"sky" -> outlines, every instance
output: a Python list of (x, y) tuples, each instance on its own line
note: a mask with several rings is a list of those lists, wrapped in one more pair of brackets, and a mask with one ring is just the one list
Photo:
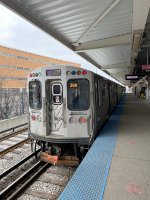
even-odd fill
[(91, 64), (86, 61), (78, 55), (50, 36), (46, 33), (19, 16), (8, 9), (1, 5), (0, 6), (0, 45), (7, 46), (11, 48), (13, 48), (37, 54), (47, 56), (52, 58), (56, 58), (73, 62), (78, 63), (89, 69)]
[(81, 64), (82, 67), (98, 73), (107, 78), (108, 78), (108, 75), (103, 72), (84, 59), (68, 48), (46, 33), (30, 23), (21, 17), (0, 4), (0, 45), (12, 48), (29, 52), (49, 57), (73, 62)]

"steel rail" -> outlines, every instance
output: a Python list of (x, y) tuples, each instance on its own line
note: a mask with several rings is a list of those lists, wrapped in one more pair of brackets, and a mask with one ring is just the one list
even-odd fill
[[(1, 192), (0, 193), (0, 199), (4, 199), (11, 200), (17, 199), (17, 197), (21, 195), (21, 194), (39, 175), (50, 165), (49, 163), (45, 163), (41, 161), (40, 161), (33, 166), (30, 169), (17, 179), (11, 184)], [(18, 186), (21, 185), (20, 187)], [(17, 190), (16, 188), (17, 186)]]
[(18, 167), (25, 163), (25, 162), (29, 160), (33, 157), (42, 150), (40, 149), (37, 150), (37, 151), (31, 154), (25, 158), (23, 159), (19, 162), (10, 168), (8, 169), (4, 172), (0, 174), (0, 179), (4, 178), (5, 176), (9, 174), (13, 171)]
[(22, 141), (15, 144), (11, 146), (6, 149), (2, 150), (0, 153), (0, 157), (4, 155), (12, 150), (13, 150), (22, 145), (25, 143), (26, 143), (31, 140), (29, 139), (31, 138), (29, 138), (22, 140)]

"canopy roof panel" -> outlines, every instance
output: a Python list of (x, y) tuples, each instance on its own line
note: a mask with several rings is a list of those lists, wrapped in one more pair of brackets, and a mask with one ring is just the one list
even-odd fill
[[(2, 3), (10, 8), (49, 34), (96, 66), (105, 70), (111, 75), (116, 78), (122, 83), (127, 84), (128, 82), (124, 80), (124, 73), (128, 72), (130, 71), (129, 67), (131, 58), (131, 49), (132, 27), (132, 8), (133, 0), (75, 0), (77, 1), (71, 0), (1, 0)], [(124, 63), (129, 63), (124, 65), (125, 71), (120, 72), (119, 77), (112, 69), (115, 69), (115, 66), (121, 68)], [(113, 68), (110, 70), (109, 70), (112, 64)]]

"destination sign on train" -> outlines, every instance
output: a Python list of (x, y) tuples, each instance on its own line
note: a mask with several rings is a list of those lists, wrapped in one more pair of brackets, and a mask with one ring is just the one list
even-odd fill
[(78, 84), (76, 83), (69, 83), (69, 88), (77, 88), (78, 86)]
[(61, 74), (61, 70), (59, 69), (54, 69), (52, 70), (46, 70), (46, 76), (60, 76)]

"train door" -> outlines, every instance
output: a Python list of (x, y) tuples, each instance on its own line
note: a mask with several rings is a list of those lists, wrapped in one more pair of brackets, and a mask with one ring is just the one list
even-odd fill
[(51, 80), (53, 81), (47, 81), (46, 84), (46, 109), (47, 107), (46, 111), (47, 129), (47, 135), (53, 134), (58, 135), (62, 135), (64, 134), (63, 129), (63, 88), (62, 84), (60, 80), (59, 81), (55, 80)]
[(90, 82), (88, 79), (82, 78), (78, 78), (80, 79), (69, 79), (67, 83), (67, 97), (68, 117), (68, 122), (70, 122), (66, 125), (68, 126), (69, 133), (68, 133), (70, 137), (83, 138), (87, 138), (91, 135), (92, 131), (91, 122), (91, 114), (90, 99), (91, 99), (90, 94)]

